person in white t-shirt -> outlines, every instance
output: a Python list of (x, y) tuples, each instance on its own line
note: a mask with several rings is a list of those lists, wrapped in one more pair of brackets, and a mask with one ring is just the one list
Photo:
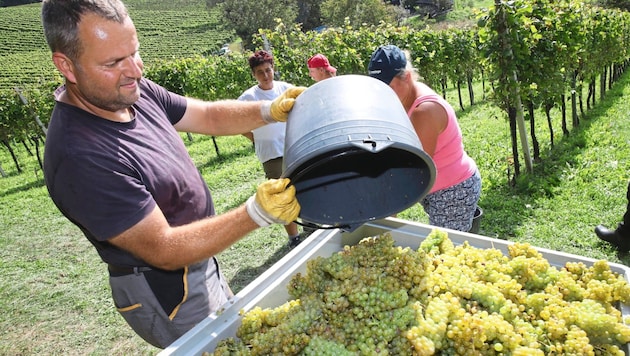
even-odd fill
[[(282, 171), (286, 123), (283, 122), (279, 123), (275, 123), (260, 127), (250, 132), (243, 134), (254, 143), (255, 151), (257, 157), (262, 164), (265, 174), (268, 179), (281, 177)], [(272, 100), (276, 98), (293, 85), (282, 81), (273, 80), (275, 72), (273, 55), (269, 52), (264, 50), (259, 50), (250, 56), (248, 60), (253, 77), (257, 80), (257, 84), (244, 91), (237, 100), (246, 101)], [(293, 222), (285, 226), (289, 239), (288, 243), (290, 247), (294, 247), (300, 243), (300, 237), (297, 224)]]

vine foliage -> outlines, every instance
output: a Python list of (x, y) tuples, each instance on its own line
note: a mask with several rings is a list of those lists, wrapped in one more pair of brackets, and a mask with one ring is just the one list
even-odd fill
[[(370, 55), (378, 45), (391, 43), (408, 50), (423, 80), (444, 96), (451, 85), (457, 88), (460, 109), (464, 110), (462, 95), (467, 91), (472, 106), (475, 99), (472, 84), (479, 81), (491, 88), (487, 98), (505, 112), (512, 135), (512, 153), (516, 176), (520, 171), (519, 158), (530, 154), (519, 150), (518, 141), (532, 141), (534, 160), (540, 159), (538, 136), (535, 130), (535, 109), (542, 108), (546, 115), (552, 146), (556, 131), (569, 134), (570, 128), (578, 125), (585, 111), (582, 92), (586, 89), (587, 109), (595, 104), (597, 86), (600, 99), (628, 65), (630, 42), (630, 14), (619, 10), (597, 8), (578, 1), (526, 0), (503, 1), (497, 0), (493, 7), (479, 13), (477, 25), (470, 29), (423, 30), (383, 23), (378, 25), (355, 27), (348, 21), (342, 26), (320, 31), (303, 31), (300, 25), (288, 25), (277, 19), (274, 30), (261, 30), (252, 37), (257, 48), (269, 48), (274, 54), (279, 78), (296, 85), (312, 85), (305, 62), (313, 53), (324, 53), (338, 70), (338, 74), (365, 74)], [(209, 100), (234, 99), (254, 83), (247, 64), (248, 53), (231, 53), (223, 56), (213, 55), (157, 60), (147, 65), (145, 76), (180, 94)], [(46, 124), (53, 106), (52, 92), (62, 81), (58, 79), (21, 89), (28, 102), (28, 108), (21, 102), (15, 90), (0, 91), (0, 141), (10, 152), (12, 145), (41, 140), (42, 132), (33, 119), (33, 112)], [(529, 137), (517, 134), (517, 115), (520, 109), (530, 124)], [(554, 128), (548, 112), (554, 109), (562, 110), (561, 130)], [(567, 115), (566, 100), (571, 102), (571, 114)]]

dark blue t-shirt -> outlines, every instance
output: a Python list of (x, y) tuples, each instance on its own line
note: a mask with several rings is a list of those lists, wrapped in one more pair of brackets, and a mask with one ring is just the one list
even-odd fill
[(158, 205), (171, 226), (183, 225), (214, 214), (213, 202), (208, 188), (191, 159), (179, 134), (173, 127), (182, 117), (186, 109), (186, 99), (169, 91), (144, 78), (140, 83), (141, 97), (132, 107), (135, 115), (131, 122), (121, 123), (107, 120), (65, 103), (57, 102), (51, 118), (46, 139), (44, 162), (45, 181), (51, 198), (63, 214), (83, 231), (105, 262), (121, 266), (146, 266), (147, 264), (129, 253), (110, 244), (106, 241), (138, 223)]

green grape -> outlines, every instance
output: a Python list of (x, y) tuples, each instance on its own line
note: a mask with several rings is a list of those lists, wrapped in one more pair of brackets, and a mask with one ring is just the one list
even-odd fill
[[(240, 342), (233, 338), (231, 337), (219, 341), (212, 355), (221, 356), (245, 356), (251, 354), (249, 349), (244, 343)], [(211, 354), (207, 352), (203, 352), (202, 356), (210, 356)]]
[(421, 243), (419, 247), (422, 250), (428, 253), (431, 252), (435, 254), (440, 254), (450, 250), (454, 247), (452, 243), (448, 237), (448, 235), (445, 231), (438, 229), (433, 229)]
[(310, 340), (309, 344), (305, 347), (303, 351), (303, 355), (308, 356), (351, 356), (354, 354), (346, 349), (344, 345), (338, 342), (327, 340), (323, 338), (319, 337), (315, 337)]
[(624, 323), (618, 304), (630, 301), (630, 286), (621, 274), (613, 272), (606, 261), (597, 261), (590, 268), (581, 262), (568, 262), (561, 268), (554, 267), (530, 244), (509, 244), (507, 256), (497, 249), (482, 249), (473, 247), (467, 242), (455, 247), (445, 232), (435, 228), (416, 250), (395, 246), (392, 236), (388, 233), (363, 239), (357, 245), (349, 246), (327, 258), (318, 257), (306, 262), (306, 273), (294, 275), (287, 287), (292, 300), (275, 308), (263, 309), (256, 307), (242, 314), (242, 321), (236, 337), (220, 341), (213, 355), (350, 355), (522, 355), (624, 355), (623, 347), (630, 341), (630, 327)]

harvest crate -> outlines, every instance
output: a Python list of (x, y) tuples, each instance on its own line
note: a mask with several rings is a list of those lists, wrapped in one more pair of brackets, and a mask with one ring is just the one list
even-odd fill
[[(264, 308), (275, 308), (290, 299), (286, 286), (297, 272), (305, 274), (307, 261), (318, 256), (328, 257), (341, 250), (347, 245), (356, 245), (363, 237), (376, 236), (389, 231), (397, 245), (417, 249), (422, 241), (434, 228), (433, 226), (394, 218), (387, 218), (367, 223), (352, 232), (344, 232), (338, 229), (330, 230), (318, 230), (233, 297), (219, 313), (214, 313), (162, 351), (157, 356), (201, 355), (205, 351), (211, 352), (223, 338), (234, 337), (241, 321), (239, 314), (241, 310), (248, 311), (257, 306)], [(484, 249), (495, 248), (507, 254), (507, 246), (513, 242), (445, 229), (451, 241), (456, 245), (460, 245), (467, 241), (471, 246)], [(538, 250), (553, 266), (560, 267), (569, 262), (583, 262), (590, 267), (596, 260), (576, 255), (539, 248)], [(624, 276), (630, 282), (630, 268), (621, 264), (609, 263), (611, 270)], [(630, 316), (630, 306), (624, 304), (619, 307), (624, 317)], [(630, 356), (630, 351), (627, 346), (624, 350)]]

